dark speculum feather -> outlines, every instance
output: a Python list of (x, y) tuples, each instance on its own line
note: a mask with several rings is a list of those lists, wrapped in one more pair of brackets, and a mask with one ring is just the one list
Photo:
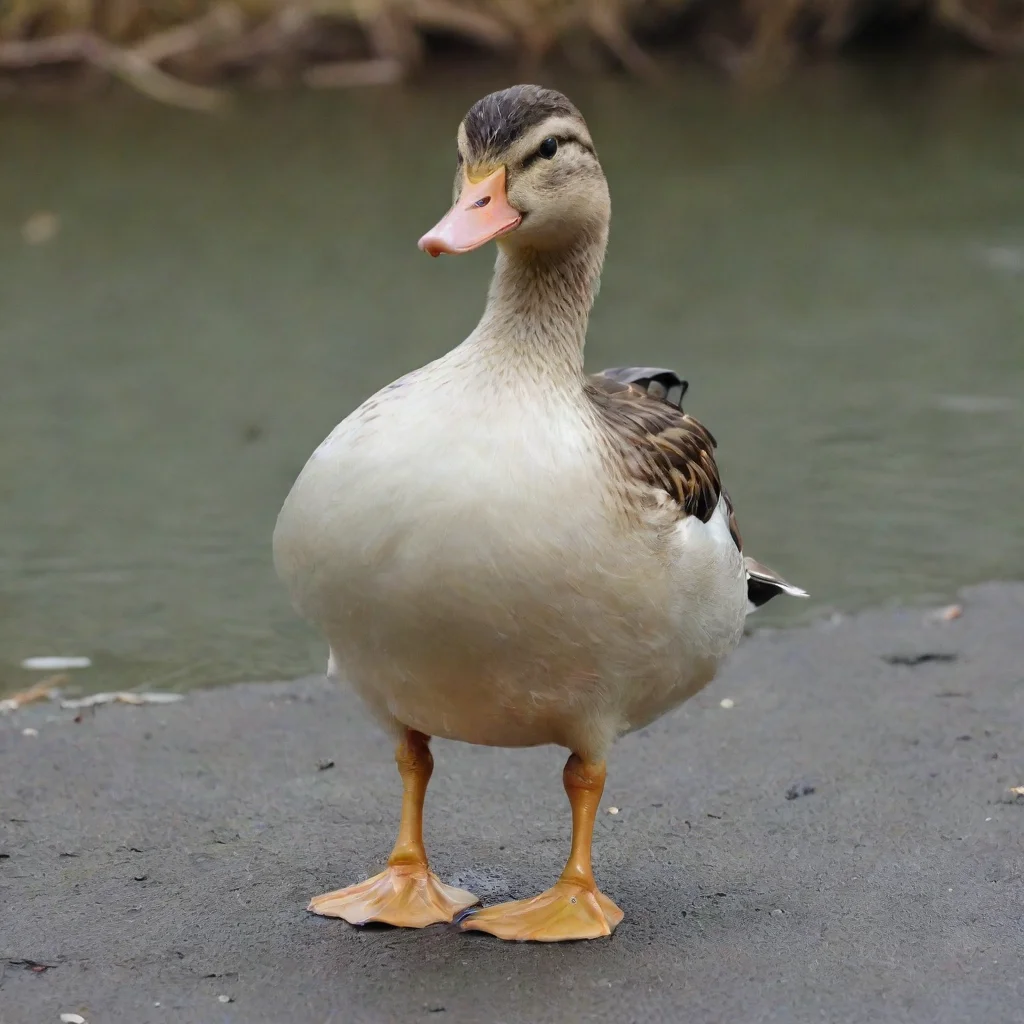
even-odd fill
[(752, 576), (748, 576), (747, 582), (748, 598), (751, 604), (756, 607), (761, 607), (773, 598), (785, 592), (778, 584)]
[(583, 121), (576, 107), (562, 93), (534, 85), (518, 85), (488, 95), (476, 102), (467, 114), (463, 122), (469, 147), (476, 157), (501, 153), (532, 128), (554, 116), (572, 117)]

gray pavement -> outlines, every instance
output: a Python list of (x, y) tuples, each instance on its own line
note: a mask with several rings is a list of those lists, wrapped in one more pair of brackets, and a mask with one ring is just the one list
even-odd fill
[[(1024, 585), (992, 584), (964, 591), (961, 619), (932, 623), (921, 610), (879, 611), (806, 629), (756, 634), (746, 640), (713, 685), (684, 707), (616, 746), (594, 847), (598, 879), (627, 915), (612, 939), (554, 946), (514, 945), (440, 926), (420, 932), (350, 926), (304, 913), (307, 897), (378, 871), (393, 841), (399, 789), (389, 746), (350, 694), (319, 679), (198, 691), (176, 706), (103, 706), (80, 721), (51, 705), (29, 707), (0, 720), (0, 1023), (39, 1024), (76, 1012), (90, 1023), (272, 1024), (640, 1022), (893, 1022), (1006, 1024), (1024, 1022), (1024, 801), (1009, 790), (1024, 783)], [(427, 844), (439, 875), (492, 901), (533, 894), (553, 881), (566, 854), (569, 816), (559, 777), (564, 752), (490, 750), (437, 741), (427, 816)]]

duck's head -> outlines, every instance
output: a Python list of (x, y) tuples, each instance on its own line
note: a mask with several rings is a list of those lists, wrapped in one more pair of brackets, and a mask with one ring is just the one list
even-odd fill
[(608, 188), (585, 121), (573, 104), (561, 93), (532, 85), (519, 85), (486, 96), (473, 105), (459, 126), (457, 164), (453, 206), (434, 228), (421, 238), (418, 247), (433, 256), (470, 252), (493, 240), (502, 239), (502, 246), (547, 250), (568, 247), (582, 237), (598, 237), (606, 231), (610, 213)]

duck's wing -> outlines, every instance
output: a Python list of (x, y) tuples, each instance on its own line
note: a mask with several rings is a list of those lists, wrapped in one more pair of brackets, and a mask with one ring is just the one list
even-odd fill
[(713, 452), (717, 444), (712, 434), (697, 420), (682, 410), (681, 401), (688, 384), (672, 371), (647, 367), (611, 369), (588, 377), (588, 391), (593, 404), (618, 442), (629, 471), (637, 480), (665, 493), (678, 507), (680, 518), (695, 516), (705, 523), (709, 521), (724, 491)]
[(746, 555), (745, 560), (747, 576), (748, 602), (748, 615), (776, 596), (782, 593), (797, 597), (806, 598), (810, 595), (804, 590), (789, 583), (778, 573)]
[(689, 387), (689, 382), (670, 369), (654, 367), (617, 367), (603, 370), (590, 379), (599, 387), (610, 382), (633, 385), (645, 391), (649, 397), (667, 402), (682, 411), (682, 401)]
[[(618, 367), (588, 377), (589, 396), (625, 452), (631, 473), (653, 488), (664, 491), (678, 506), (680, 518), (695, 516), (706, 524), (723, 499), (733, 541), (742, 553), (743, 544), (732, 501), (722, 484), (714, 454), (718, 442), (705, 426), (682, 410), (682, 401), (689, 384), (670, 369), (650, 367)], [(808, 594), (756, 560), (745, 556), (748, 591), (748, 613), (755, 610), (780, 593), (806, 598)]]

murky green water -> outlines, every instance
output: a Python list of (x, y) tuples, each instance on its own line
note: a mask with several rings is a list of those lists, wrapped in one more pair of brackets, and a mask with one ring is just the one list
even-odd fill
[[(270, 536), (279, 506), (306, 457), (327, 432), (368, 393), (461, 340), (479, 314), (491, 256), (432, 261), (414, 243), (448, 204), (456, 123), (474, 97), (508, 81), (461, 78), (425, 91), (252, 98), (229, 120), (211, 120), (128, 99), (77, 108), (7, 107), (0, 121), (0, 691), (34, 679), (18, 663), (36, 654), (86, 654), (96, 663), (76, 678), (85, 688), (180, 687), (321, 671), (325, 649), (289, 607), (270, 567)], [(788, 622), (875, 602), (938, 600), (966, 581), (1024, 575), (1024, 131), (1024, 74), (991, 65), (931, 70), (817, 70), (768, 98), (745, 99), (697, 76), (656, 97), (629, 83), (556, 81), (585, 108), (610, 179), (615, 207), (611, 251), (587, 353), (592, 367), (635, 361), (676, 366), (691, 380), (689, 407), (713, 428), (749, 550), (813, 591), (813, 603), (775, 601), (763, 621)], [(19, 226), (38, 209), (59, 214), (61, 232), (48, 244), (26, 246)]]

